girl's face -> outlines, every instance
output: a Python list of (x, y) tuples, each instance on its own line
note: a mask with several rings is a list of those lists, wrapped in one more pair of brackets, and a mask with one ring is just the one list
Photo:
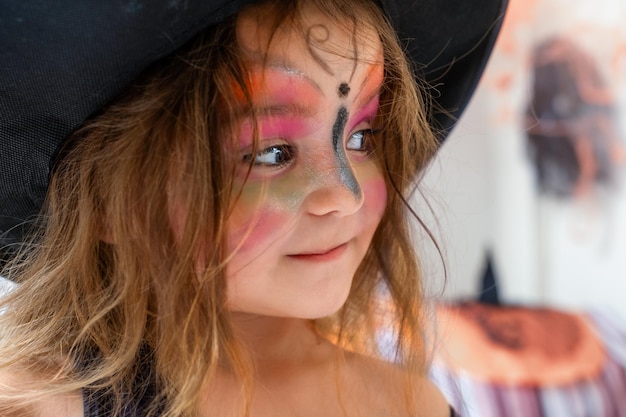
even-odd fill
[[(367, 29), (354, 22), (354, 27), (336, 25), (318, 11), (310, 7), (303, 10), (304, 26), (301, 31), (283, 28), (276, 32), (268, 49), (269, 25), (259, 9), (248, 9), (238, 20), (237, 35), (251, 72), (249, 88), (258, 117), (258, 152), (252, 153), (253, 133), (252, 121), (243, 115), (235, 142), (240, 166), (236, 184), (241, 192), (228, 223), (229, 258), (227, 270), (228, 306), (232, 311), (283, 317), (316, 318), (334, 313), (346, 301), (353, 277), (368, 248), (386, 205), (386, 187), (379, 167), (371, 152), (371, 139), (383, 75), (382, 45), (374, 29)], [(251, 161), (253, 166), (247, 179), (246, 174)]]

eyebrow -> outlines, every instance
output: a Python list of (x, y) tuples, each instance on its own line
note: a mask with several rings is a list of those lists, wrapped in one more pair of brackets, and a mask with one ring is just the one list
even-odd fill
[[(359, 86), (359, 90), (353, 101), (356, 108), (363, 107), (380, 94), (384, 81), (376, 86), (371, 93), (363, 97), (360, 97), (366, 86), (372, 73), (378, 69), (378, 63), (372, 65)], [(301, 78), (307, 81), (321, 94), (325, 97), (326, 96), (319, 85), (315, 81), (302, 71), (286, 64), (282, 61), (273, 61), (268, 59), (269, 66), (267, 68), (280, 71), (299, 78)]]
[(373, 100), (380, 95), (381, 90), (382, 88), (382, 84), (376, 87), (372, 92), (367, 95), (363, 97), (357, 97), (355, 100), (354, 106), (356, 109), (360, 109), (365, 107)]
[(372, 92), (363, 97), (360, 96), (365, 90), (366, 85), (368, 82), (373, 72), (378, 68), (378, 64), (374, 64), (369, 70), (365, 76), (359, 87), (359, 90), (356, 95), (354, 101), (355, 107), (359, 108), (363, 107), (380, 94), (384, 83), (384, 75), (382, 81), (374, 88)]
[[(294, 117), (309, 118), (313, 117), (317, 113), (311, 108), (298, 103), (293, 103), (282, 103), (265, 105), (259, 106), (253, 105), (252, 109), (259, 119), (274, 117), (286, 117), (290, 116)], [(382, 83), (365, 96), (359, 97), (358, 94), (353, 106), (356, 111), (365, 107), (373, 101), (381, 93)], [(236, 120), (246, 119), (251, 117), (251, 112), (243, 109), (240, 109), (235, 116)]]
[[(284, 57), (280, 57), (269, 55), (265, 55), (255, 51), (247, 51), (252, 57), (252, 62), (262, 70), (269, 70), (285, 74), (291, 78), (303, 79), (324, 97), (327, 97), (317, 82), (301, 70), (296, 68), (284, 59)], [(296, 103), (263, 106), (261, 107), (252, 106), (258, 113), (259, 117), (284, 116), (311, 117), (314, 113), (311, 109)], [(359, 86), (359, 90), (355, 97), (353, 102), (356, 109), (363, 108), (379, 95), (383, 85), (383, 82), (377, 85), (370, 93), (365, 96), (361, 97), (372, 73), (377, 70), (382, 63), (373, 63)], [(237, 119), (245, 118), (250, 116), (249, 112), (242, 110), (236, 116)]]
[(302, 71), (293, 67), (288, 66), (283, 63), (278, 63), (274, 64), (270, 64), (267, 68), (271, 70), (277, 70), (277, 72), (281, 72), (286, 74), (291, 77), (296, 78), (302, 79), (306, 81), (312, 86), (320, 93), (325, 96), (324, 92), (318, 84), (310, 77)]
[(235, 114), (235, 120), (239, 121), (251, 118), (254, 113), (258, 119), (261, 119), (275, 117), (287, 117), (310, 118), (316, 114), (312, 109), (297, 103), (290, 103), (286, 104), (276, 104), (264, 105), (259, 107), (252, 105), (252, 111), (241, 109)]
[(252, 61), (257, 64), (260, 68), (273, 70), (287, 74), (288, 76), (300, 78), (306, 81), (324, 96), (324, 93), (320, 86), (310, 77), (305, 73), (294, 66), (285, 60), (284, 57), (279, 57), (268, 54), (266, 55), (256, 51), (245, 51), (252, 56)]
[(289, 103), (287, 104), (280, 104), (270, 105), (258, 107), (253, 106), (259, 116), (260, 117), (283, 116), (311, 117), (315, 112), (307, 106), (300, 105), (299, 103)]

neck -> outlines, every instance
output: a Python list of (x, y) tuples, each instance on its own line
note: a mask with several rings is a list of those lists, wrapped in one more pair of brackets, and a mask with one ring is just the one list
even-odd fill
[(237, 337), (245, 343), (249, 349), (252, 358), (258, 366), (264, 363), (273, 363), (280, 362), (285, 363), (299, 361), (307, 357), (314, 351), (328, 347), (330, 343), (318, 335), (313, 329), (309, 320), (301, 319), (255, 315), (244, 313), (232, 313), (232, 322)]

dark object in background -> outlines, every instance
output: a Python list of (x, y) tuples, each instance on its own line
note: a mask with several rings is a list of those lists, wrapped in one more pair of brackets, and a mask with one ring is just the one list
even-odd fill
[(490, 251), (487, 251), (485, 258), (485, 270), (484, 270), (481, 282), (481, 288), (478, 302), (481, 303), (491, 305), (500, 305), (500, 300), (496, 276), (493, 264), (493, 257)]
[(526, 127), (530, 156), (535, 166), (540, 193), (561, 197), (574, 197), (587, 194), (597, 185), (610, 185), (614, 179), (613, 173), (615, 162), (620, 159), (622, 153), (614, 118), (614, 99), (607, 84), (593, 60), (567, 38), (557, 37), (540, 44), (535, 50), (533, 56), (533, 76), (532, 93), (526, 115)]

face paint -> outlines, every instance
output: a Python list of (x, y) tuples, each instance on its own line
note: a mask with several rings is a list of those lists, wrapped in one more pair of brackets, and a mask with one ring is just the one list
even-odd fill
[[(292, 140), (305, 135), (315, 128), (312, 123), (303, 118), (291, 117), (270, 117), (262, 118), (258, 123), (258, 133), (260, 142), (266, 139), (287, 139)], [(245, 121), (240, 128), (240, 135), (239, 144), (242, 149), (252, 145), (253, 137), (253, 126), (251, 121)], [(263, 144), (259, 144), (259, 147), (262, 148)]]
[(380, 91), (380, 86), (382, 85), (384, 77), (384, 65), (380, 62), (371, 63), (367, 71), (367, 75), (359, 87), (358, 91), (355, 98), (355, 107), (358, 108), (369, 102), (375, 95), (379, 95)]
[(354, 127), (361, 123), (366, 121), (372, 123), (377, 113), (379, 102), (379, 97), (380, 96), (376, 95), (358, 111), (354, 117), (353, 115), (350, 125), (348, 125), (348, 131), (353, 131)]
[(276, 230), (282, 230), (285, 226), (284, 222), (285, 216), (272, 210), (265, 208), (260, 208), (254, 212), (254, 217), (248, 221), (240, 225), (237, 229), (232, 230), (229, 238), (230, 252), (236, 251), (244, 253), (249, 251), (261, 244), (267, 246), (272, 240), (267, 238), (273, 236)]
[(231, 234), (229, 238), (229, 243), (231, 251), (235, 248), (244, 253), (258, 246), (272, 241), (279, 231), (288, 228), (306, 195), (307, 184), (311, 180), (306, 176), (296, 174), (280, 176), (271, 180), (255, 180), (251, 178), (244, 183), (240, 182), (235, 186), (242, 190), (235, 204), (235, 208), (229, 220), (231, 227)]
[[(316, 25), (311, 25), (307, 30), (305, 39), (308, 52), (315, 62), (329, 75), (333, 76), (336, 74), (327, 61), (323, 59), (319, 52), (324, 48), (330, 37), (329, 28), (325, 25), (320, 24)], [(359, 54), (357, 38), (357, 21), (352, 17), (352, 26), (349, 43), (352, 47), (351, 53), (343, 53), (339, 52), (338, 55), (346, 56), (351, 55), (352, 69), (349, 79), (350, 83), (354, 76), (359, 60)], [(349, 91), (349, 86), (347, 92), (342, 91), (340, 86), (340, 93), (342, 97), (345, 97)], [(345, 82), (340, 85), (347, 87)]]
[(361, 189), (353, 173), (348, 159), (344, 149), (343, 136), (348, 117), (348, 112), (345, 107), (342, 106), (339, 110), (332, 131), (332, 140), (333, 148), (337, 161), (339, 164), (339, 176), (341, 181), (353, 194), (357, 199), (361, 199)]
[(349, 93), (351, 88), (350, 87), (347, 83), (341, 83), (338, 89), (339, 95), (342, 98), (346, 98)]
[(324, 25), (319, 24), (317, 25), (312, 25), (307, 29), (306, 36), (306, 43), (308, 52), (316, 63), (327, 73), (332, 76), (336, 74), (329, 65), (321, 56), (318, 51), (321, 46), (328, 41), (330, 34), (328, 27)]
[[(276, 106), (298, 103), (298, 108), (315, 108), (323, 94), (319, 85), (311, 78), (301, 71), (282, 65), (276, 65), (265, 68), (255, 66), (251, 70), (248, 77), (245, 81), (245, 88), (251, 96), (252, 104), (262, 108), (269, 105)], [(243, 88), (233, 80), (231, 83), (235, 100), (243, 107), (248, 105)]]
[[(251, 168), (250, 177), (237, 176), (240, 199), (233, 202), (233, 211), (227, 222), (229, 246), (231, 250), (226, 269), (227, 289), (226, 307), (235, 312), (289, 318), (318, 318), (334, 313), (343, 303), (348, 295), (353, 277), (367, 252), (386, 205), (386, 186), (377, 162), (354, 133), (370, 129), (376, 114), (375, 104), (370, 103), (381, 87), (364, 79), (371, 75), (382, 81), (370, 67), (372, 62), (378, 62), (382, 72), (382, 48), (375, 30), (363, 25), (351, 27), (349, 20), (338, 25), (322, 13), (317, 13), (303, 2), (303, 7), (309, 14), (301, 30), (291, 31), (289, 27), (277, 31), (253, 14), (238, 27), (238, 36), (247, 55), (252, 81), (249, 89), (251, 101), (242, 103), (242, 123), (253, 113), (258, 122), (259, 144), (258, 164), (250, 167), (242, 159), (241, 168)], [(287, 164), (281, 164), (267, 149), (288, 145), (293, 151)], [(243, 155), (249, 161), (246, 148), (253, 132), (250, 126), (238, 126)], [(342, 247), (341, 253), (335, 256), (324, 256)]]

